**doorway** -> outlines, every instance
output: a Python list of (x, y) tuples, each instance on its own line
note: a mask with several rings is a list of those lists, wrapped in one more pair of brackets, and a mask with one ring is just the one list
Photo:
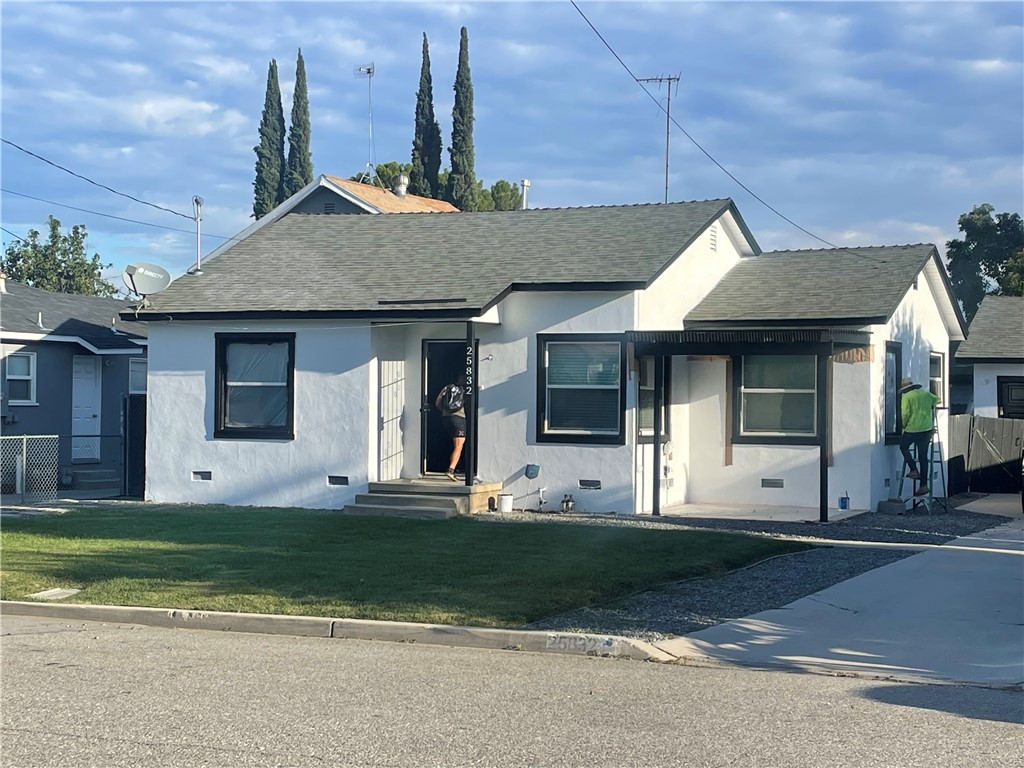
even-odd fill
[[(449, 383), (454, 383), (466, 367), (466, 340), (423, 340), (423, 383), (421, 407), (422, 424), (421, 431), (421, 474), (442, 474), (447, 470), (453, 442), (444, 429), (441, 412), (435, 407), (435, 400), (441, 389)], [(476, 449), (467, 441), (456, 469), (457, 473), (463, 474), (468, 451)], [(472, 403), (467, 401), (467, 407), (472, 407)]]
[(72, 462), (81, 461), (99, 461), (101, 454), (100, 449), (101, 366), (99, 357), (74, 355), (73, 360), (72, 405), (72, 431), (71, 454)]

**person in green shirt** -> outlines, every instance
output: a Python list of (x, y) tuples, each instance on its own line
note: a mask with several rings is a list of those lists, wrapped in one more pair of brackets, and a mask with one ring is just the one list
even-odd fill
[(914, 480), (921, 479), (920, 485), (913, 495), (917, 496), (928, 493), (927, 479), (922, 479), (917, 463), (910, 450), (911, 445), (916, 446), (916, 455), (923, 466), (927, 466), (929, 448), (934, 427), (933, 407), (940, 402), (940, 398), (916, 384), (908, 377), (904, 377), (900, 383), (902, 433), (900, 439), (900, 450), (909, 469), (907, 476)]

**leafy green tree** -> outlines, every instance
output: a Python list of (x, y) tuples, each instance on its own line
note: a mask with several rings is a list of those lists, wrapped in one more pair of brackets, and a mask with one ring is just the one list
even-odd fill
[(409, 190), (411, 194), (432, 198), (439, 198), (443, 190), (439, 187), (438, 178), (441, 162), (441, 132), (434, 113), (428, 42), (425, 32), (423, 38), (421, 71), (416, 103), (414, 132)]
[(954, 294), (961, 303), (968, 323), (973, 317), (986, 293), (1009, 295), (1020, 295), (1024, 281), (1024, 223), (1018, 213), (1001, 213), (994, 215), (994, 206), (986, 203), (974, 207), (971, 211), (960, 216), (958, 224), (964, 238), (947, 241), (948, 270)]
[(34, 229), (29, 230), (25, 239), (10, 244), (6, 247), (2, 262), (2, 270), (12, 280), (53, 292), (94, 296), (113, 297), (119, 292), (118, 288), (101, 277), (102, 270), (112, 265), (103, 263), (97, 253), (88, 258), (86, 245), (87, 231), (85, 225), (74, 225), (68, 233), (61, 233), (61, 222), (51, 215), (48, 219), (49, 235), (47, 242), (40, 241), (40, 233)]
[(478, 179), (475, 182), (475, 206), (473, 210), (478, 211), (495, 211), (495, 203), (490, 190), (484, 186), (482, 181)]
[(448, 177), (445, 198), (456, 207), (463, 211), (475, 211), (477, 202), (473, 137), (473, 91), (469, 66), (468, 35), (466, 27), (461, 27), (459, 60), (454, 87), (455, 96), (452, 117), (452, 139), (449, 151), (451, 162), (451, 171)]
[(286, 162), (284, 153), (285, 125), (276, 59), (271, 61), (268, 70), (265, 100), (259, 132), (260, 142), (254, 149), (257, 157), (255, 170), (253, 216), (258, 219), (265, 215), (283, 200), (283, 176)]
[(518, 186), (503, 179), (496, 181), (491, 187), (490, 192), (493, 202), (494, 210), (505, 211), (522, 209), (522, 195)]
[(350, 177), (350, 180), (371, 184), (393, 191), (398, 181), (398, 177), (403, 174), (409, 177), (412, 167), (412, 163), (400, 163), (396, 161), (389, 161), (384, 163), (380, 163), (375, 166), (375, 174), (374, 178), (367, 178), (366, 172), (360, 172)]
[(303, 56), (299, 48), (296, 69), (296, 78), (292, 104), (291, 123), (289, 131), (289, 148), (285, 178), (283, 184), (282, 199), (286, 199), (300, 190), (313, 180), (313, 166), (310, 151), (310, 141), (311, 131), (306, 73)]

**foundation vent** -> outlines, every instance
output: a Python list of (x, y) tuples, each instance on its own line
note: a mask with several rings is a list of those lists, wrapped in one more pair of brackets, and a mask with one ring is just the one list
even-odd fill
[(348, 476), (334, 475), (327, 475), (327, 484), (334, 486), (349, 486), (349, 480)]
[(600, 480), (594, 480), (578, 479), (578, 488), (581, 490), (601, 490), (602, 485)]
[(212, 471), (204, 470), (199, 471), (192, 471), (191, 475), (193, 481), (212, 481)]
[(784, 488), (784, 480), (779, 478), (761, 478), (761, 488)]

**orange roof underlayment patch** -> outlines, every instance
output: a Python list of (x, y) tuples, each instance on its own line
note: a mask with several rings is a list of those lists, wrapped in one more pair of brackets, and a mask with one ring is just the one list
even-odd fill
[(387, 213), (423, 213), (446, 212), (460, 212), (456, 207), (445, 201), (432, 199), (414, 195), (408, 195), (401, 197), (391, 191), (375, 186), (328, 175), (324, 175), (328, 180), (342, 187), (365, 202)]

